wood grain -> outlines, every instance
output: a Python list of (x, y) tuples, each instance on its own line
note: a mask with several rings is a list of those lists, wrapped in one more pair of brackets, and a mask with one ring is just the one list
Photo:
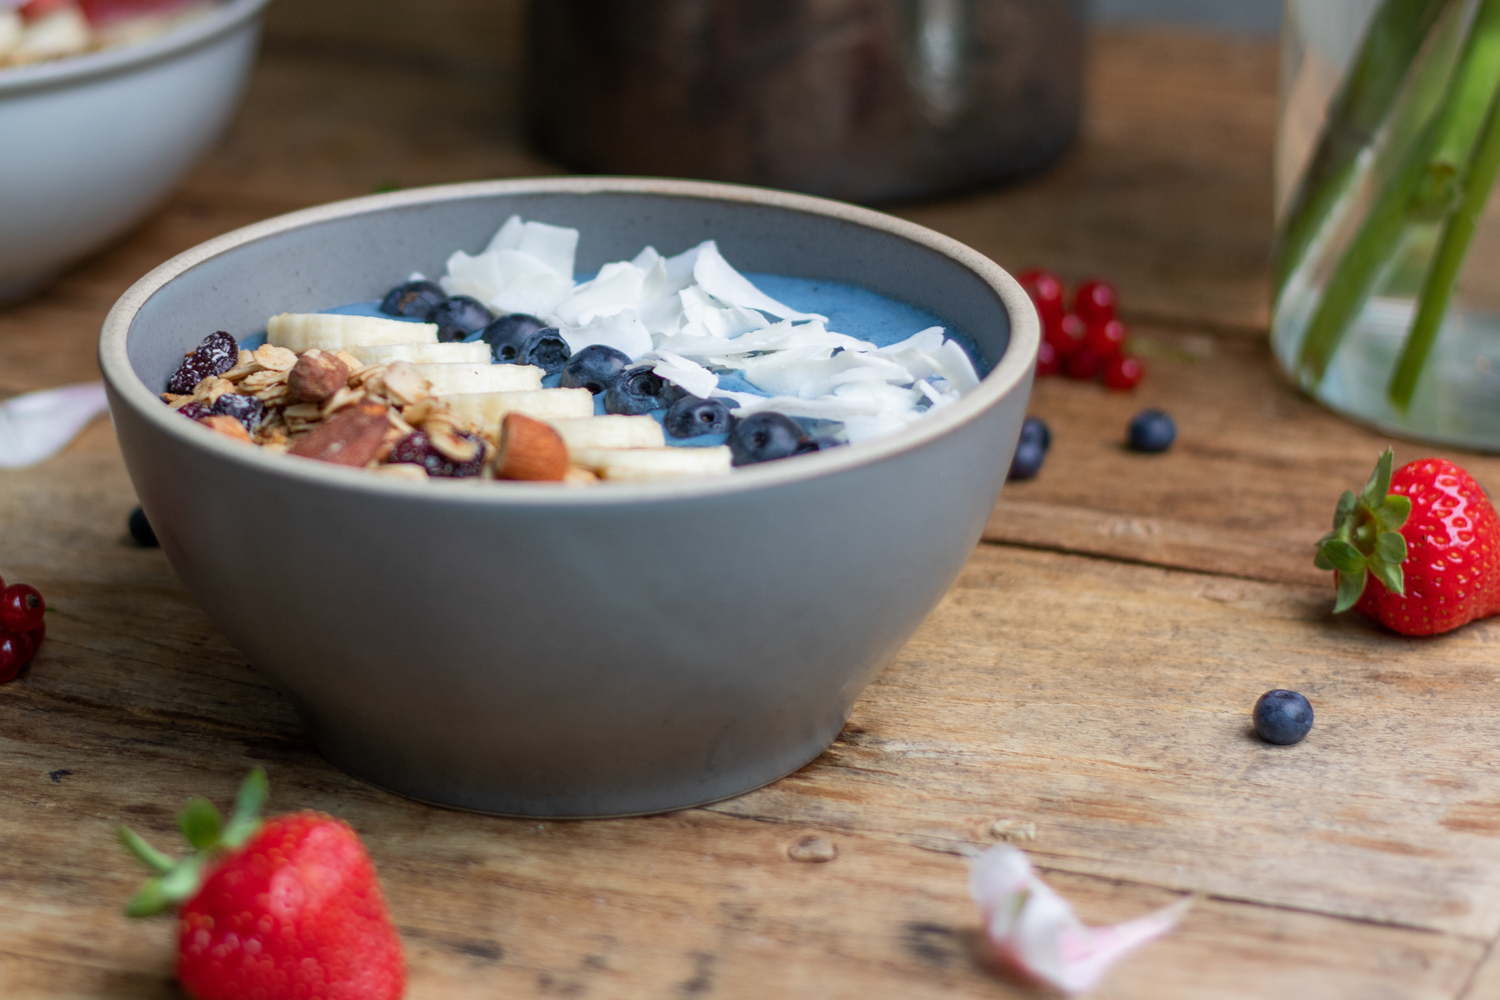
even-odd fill
[[(1097, 39), (1085, 136), (1058, 169), (1015, 186), (899, 210), (1011, 264), (1113, 276), (1153, 355), (1150, 378), (1133, 394), (1055, 379), (1038, 384), (1032, 408), (1053, 426), (1055, 447), (1037, 480), (1010, 485), (964, 575), (897, 661), (865, 694), (835, 746), (795, 776), (728, 803), (649, 819), (541, 824), (455, 813), (401, 800), (339, 773), (309, 747), (288, 705), (205, 620), (159, 551), (134, 548), (123, 527), (135, 497), (106, 422), (43, 466), (0, 473), (0, 575), (40, 585), (50, 601), (49, 640), (27, 676), (0, 693), (0, 997), (173, 998), (171, 921), (127, 922), (119, 909), (141, 876), (111, 838), (122, 820), (163, 846), (173, 843), (172, 814), (191, 794), (226, 800), (251, 764), (270, 769), (274, 809), (322, 808), (351, 820), (371, 847), (409, 953), (412, 997), (1034, 997), (988, 971), (965, 885), (964, 851), (989, 844), (995, 819), (1035, 823), (1034, 859), (1090, 922), (1121, 920), (1191, 892), (1205, 893), (1177, 931), (1127, 960), (1096, 995), (1108, 998), (1486, 998), (1500, 993), (1500, 672), (1495, 621), (1432, 640), (1405, 640), (1329, 610), (1328, 585), (1308, 556), (1340, 489), (1360, 483), (1387, 439), (1334, 418), (1286, 385), (1263, 346), (1275, 57), (1271, 45), (1139, 31)], [(232, 131), (161, 213), (29, 302), (0, 312), (0, 394), (95, 377), (94, 338), (109, 303), (149, 268), (205, 238), (275, 213), (389, 186), (552, 171), (519, 141), (517, 1), (434, 0), (425, 20), (407, 3), (273, 5), (268, 47)], [(1319, 723), (1303, 745), (1270, 748), (1247, 735), (1248, 706), (1270, 686), (1295, 686), (1313, 698)], [(1120, 446), (1126, 420), (1147, 404), (1175, 414), (1181, 443), (1164, 456), (1134, 456)], [(825, 865), (791, 861), (786, 848), (811, 832), (833, 841), (839, 856)], [(1482, 481), (1500, 482), (1495, 458), (1462, 457)]]

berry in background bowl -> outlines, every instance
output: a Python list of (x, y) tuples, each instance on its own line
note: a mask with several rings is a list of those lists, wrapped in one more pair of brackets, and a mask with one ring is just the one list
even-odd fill
[[(260, 15), (269, 0), (235, 0), (198, 6), (98, 1), (82, 7), (50, 3), (35, 21), (72, 18), (95, 24), (102, 40), (84, 41), (89, 50), (74, 54), (79, 38), (59, 38), (54, 57), (17, 65), (3, 53), (15, 50), (0, 42), (0, 176), (0, 303), (29, 293), (66, 266), (123, 233), (162, 202), (223, 129), (239, 101), (258, 41)], [(148, 6), (157, 32), (130, 33), (146, 23), (138, 14)], [(0, 0), (0, 20), (14, 25), (21, 17)]]
[[(739, 794), (793, 771), (818, 755), (839, 732), (861, 690), (898, 652), (961, 571), (1004, 483), (1021, 428), (1041, 333), (1021, 286), (987, 258), (930, 230), (862, 208), (780, 192), (691, 182), (610, 178), (569, 178), (480, 183), (394, 193), (311, 209), (219, 237), (159, 267), (123, 296), (104, 325), (100, 359), (123, 452), (139, 497), (167, 556), (219, 629), (295, 704), (314, 743), (338, 766), (379, 785), (428, 802), (509, 815), (580, 817), (668, 811)], [(416, 482), (280, 455), (207, 431), (161, 404), (159, 390), (208, 330), (248, 337), (279, 311), (314, 312), (338, 303), (377, 301), (413, 271), (440, 274), (454, 247), (481, 248), (509, 215), (579, 228), (578, 270), (588, 273), (648, 245), (689, 248), (711, 238), (744, 270), (855, 285), (938, 315), (974, 345), (988, 374), (974, 388), (907, 426), (873, 438), (735, 469), (734, 474), (583, 489), (548, 483), (428, 478)], [(538, 432), (540, 419), (502, 429), (502, 438)], [(740, 442), (746, 449), (774, 446), (774, 431)]]

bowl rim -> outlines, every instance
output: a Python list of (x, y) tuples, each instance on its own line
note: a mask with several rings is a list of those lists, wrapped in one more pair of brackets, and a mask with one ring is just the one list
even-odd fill
[(150, 64), (167, 60), (233, 32), (261, 13), (271, 0), (228, 0), (215, 9), (145, 41), (20, 67), (0, 68), (0, 99), (32, 91), (65, 87), (100, 77), (131, 71)]
[[(672, 179), (568, 176), (470, 182), (404, 190), (329, 203), (265, 220), (208, 240), (163, 263), (133, 284), (111, 308), (100, 333), (99, 362), (114, 407), (124, 403), (163, 433), (225, 461), (285, 479), (351, 492), (427, 499), (431, 502), (504, 506), (584, 506), (630, 504), (732, 494), (806, 480), (878, 463), (943, 436), (998, 404), (1032, 376), (1041, 339), (1040, 321), (1029, 297), (1017, 281), (1000, 266), (968, 246), (925, 227), (871, 209), (813, 196), (748, 186)], [(733, 474), (611, 484), (598, 488), (577, 488), (559, 484), (470, 479), (413, 482), (250, 447), (179, 418), (135, 373), (127, 353), (128, 332), (138, 311), (156, 292), (205, 261), (245, 245), (308, 226), (402, 207), (491, 195), (543, 193), (592, 194), (638, 194), (747, 203), (822, 216), (886, 232), (947, 256), (976, 274), (998, 295), (1010, 319), (1010, 341), (1004, 354), (976, 388), (904, 428), (872, 439), (784, 461), (737, 468)]]

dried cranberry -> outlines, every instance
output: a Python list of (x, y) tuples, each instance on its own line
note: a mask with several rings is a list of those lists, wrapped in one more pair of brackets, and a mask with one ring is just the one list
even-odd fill
[(265, 414), (264, 402), (256, 397), (234, 393), (225, 393), (218, 398), (211, 408), (211, 413), (215, 415), (228, 415), (240, 421), (247, 431), (253, 432), (263, 419)]
[(199, 402), (189, 402), (178, 408), (177, 412), (191, 420), (199, 420), (208, 416), (214, 415), (214, 411), (207, 405)]
[(389, 463), (415, 464), (422, 465), (431, 477), (461, 478), (477, 476), (483, 469), (486, 447), (480, 436), (465, 432), (455, 432), (455, 436), (473, 443), (479, 447), (474, 459), (464, 463), (455, 463), (436, 449), (425, 432), (418, 430), (397, 442), (387, 459)]
[(218, 331), (208, 336), (182, 364), (169, 381), (168, 391), (180, 395), (190, 394), (198, 383), (206, 377), (222, 374), (235, 366), (238, 356), (238, 345), (234, 338), (224, 331)]

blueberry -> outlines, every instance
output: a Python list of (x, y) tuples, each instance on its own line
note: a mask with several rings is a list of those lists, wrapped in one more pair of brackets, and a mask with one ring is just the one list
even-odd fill
[(639, 414), (670, 406), (686, 395), (681, 389), (657, 375), (648, 364), (624, 369), (605, 389), (605, 411), (611, 414)]
[(1048, 426), (1038, 418), (1027, 416), (1024, 421), (1020, 436), (1020, 443), (1036, 442), (1044, 453), (1050, 449), (1051, 436)]
[(1253, 711), (1254, 728), (1259, 736), (1267, 742), (1280, 745), (1294, 744), (1304, 738), (1311, 729), (1314, 719), (1313, 709), (1305, 696), (1297, 692), (1283, 689), (1275, 689), (1262, 694), (1256, 701)]
[(128, 518), (128, 530), (134, 541), (141, 547), (154, 548), (159, 546), (159, 542), (152, 527), (149, 522), (142, 507), (138, 506), (132, 510)]
[(412, 280), (393, 287), (384, 297), (378, 311), (387, 315), (427, 320), (433, 309), (448, 297), (440, 286), (433, 282), (425, 280)]
[(240, 421), (247, 431), (253, 432), (263, 419), (265, 414), (264, 402), (256, 397), (234, 393), (225, 393), (219, 397), (210, 409), (211, 414), (231, 416)]
[(733, 465), (738, 466), (786, 458), (796, 453), (802, 439), (801, 430), (794, 421), (780, 413), (764, 411), (732, 422), (727, 442), (731, 452)]
[(426, 321), (438, 325), (438, 341), (443, 342), (461, 341), (471, 333), (484, 329), (492, 322), (493, 316), (487, 307), (474, 298), (464, 295), (455, 295), (444, 300), (432, 308)]
[(1176, 431), (1175, 425), (1170, 416), (1157, 408), (1140, 411), (1130, 422), (1128, 430), (1128, 444), (1131, 449), (1140, 452), (1157, 453), (1166, 451), (1171, 447), (1175, 439)]
[(547, 328), (535, 331), (526, 340), (522, 346), (518, 361), (522, 363), (542, 368), (548, 376), (562, 371), (570, 356), (570, 349), (557, 328)]
[(205, 338), (190, 356), (186, 358), (169, 380), (168, 391), (178, 395), (190, 395), (198, 383), (207, 376), (223, 374), (237, 364), (238, 344), (228, 332), (218, 331)]
[(536, 317), (526, 314), (517, 313), (500, 317), (484, 327), (480, 339), (491, 346), (493, 361), (497, 363), (515, 363), (521, 355), (522, 348), (531, 335), (546, 328), (546, 324)]
[(667, 433), (676, 438), (687, 438), (704, 435), (725, 433), (729, 429), (730, 415), (728, 407), (719, 399), (704, 399), (688, 395), (677, 401), (668, 409), (662, 423)]
[(596, 395), (606, 391), (608, 387), (630, 364), (630, 358), (619, 350), (600, 344), (585, 346), (569, 358), (562, 370), (561, 387), (585, 387)]
[(1025, 480), (1033, 478), (1040, 470), (1045, 460), (1046, 450), (1037, 438), (1026, 439), (1024, 434), (1015, 451), (1008, 475), (1009, 480)]

